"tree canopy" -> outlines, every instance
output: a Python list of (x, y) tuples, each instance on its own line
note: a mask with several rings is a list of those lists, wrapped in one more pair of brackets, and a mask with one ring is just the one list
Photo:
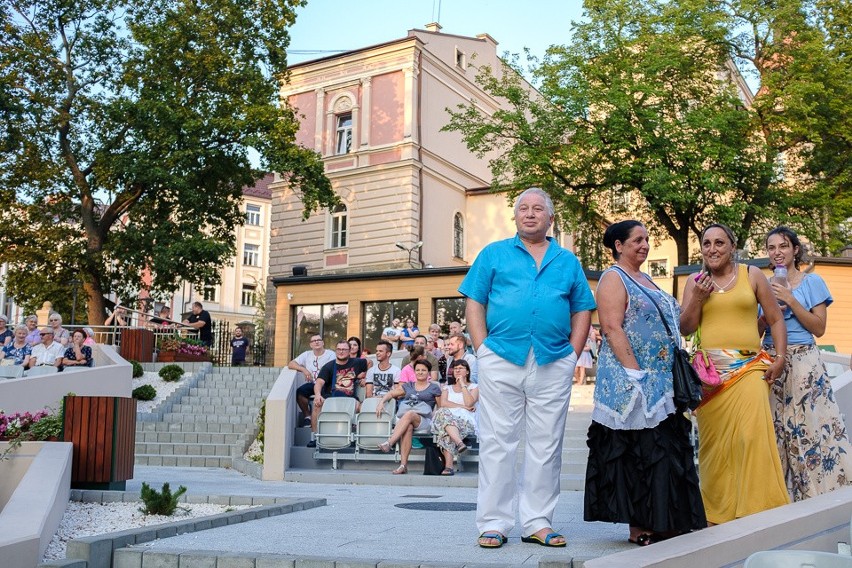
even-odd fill
[[(476, 102), (452, 110), (448, 129), (461, 131), (470, 149), (490, 158), (494, 188), (515, 193), (531, 185), (541, 186), (553, 196), (564, 227), (574, 229), (580, 239), (578, 249), (585, 262), (594, 267), (603, 261), (595, 247), (607, 219), (628, 214), (644, 219), (653, 234), (671, 237), (677, 244), (679, 265), (689, 262), (689, 241), (704, 225), (716, 221), (728, 223), (742, 240), (771, 222), (797, 220), (797, 209), (834, 207), (825, 196), (793, 186), (783, 162), (785, 151), (795, 143), (791, 124), (795, 123), (799, 132), (811, 132), (785, 108), (787, 124), (769, 116), (768, 107), (776, 111), (785, 90), (779, 87), (772, 107), (758, 96), (754, 102), (734, 62), (744, 62), (746, 40), (730, 30), (750, 29), (736, 23), (736, 9), (727, 3), (683, 2), (585, 0), (583, 21), (572, 25), (572, 41), (566, 46), (552, 46), (542, 60), (528, 60), (535, 90), (523, 81), (517, 59), (500, 69), (482, 68), (477, 79), (486, 92), (505, 103), (502, 109), (488, 111)], [(807, 219), (799, 219), (798, 227), (814, 229)]]
[[(0, 6), (0, 184), (4, 229), (0, 234), (0, 260), (10, 265), (5, 287), (24, 305), (39, 305), (77, 276), (83, 283), (90, 324), (104, 321), (104, 295), (113, 292), (130, 299), (143, 286), (160, 295), (175, 289), (181, 280), (197, 283), (218, 283), (220, 266), (234, 253), (234, 227), (242, 222), (241, 193), (266, 171), (279, 172), (301, 194), (306, 214), (337, 201), (317, 154), (293, 143), (298, 126), (294, 110), (278, 99), (278, 80), (285, 77), (289, 27), (302, 0), (239, 1), (235, 0), (10, 0)], [(259, 155), (260, 168), (252, 168), (250, 152)]]

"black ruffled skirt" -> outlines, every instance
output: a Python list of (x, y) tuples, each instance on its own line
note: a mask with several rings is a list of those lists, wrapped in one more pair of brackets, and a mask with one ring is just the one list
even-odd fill
[(624, 523), (657, 533), (684, 532), (703, 528), (707, 526), (689, 434), (692, 424), (680, 413), (674, 413), (654, 428), (639, 430), (614, 430), (595, 422), (590, 425), (587, 444), (590, 450), (586, 475), (584, 503), (584, 520)]

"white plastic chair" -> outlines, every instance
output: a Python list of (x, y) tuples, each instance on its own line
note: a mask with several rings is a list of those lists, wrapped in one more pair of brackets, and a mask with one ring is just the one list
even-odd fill
[(852, 557), (825, 552), (815, 551), (787, 550), (774, 550), (754, 553), (747, 558), (743, 568), (852, 568)]
[(19, 378), (23, 377), (24, 369), (22, 365), (13, 365), (11, 366), (0, 366), (0, 378), (6, 378), (10, 379)]
[(320, 414), (317, 419), (317, 430), (315, 436), (317, 448), (328, 450), (337, 450), (349, 447), (352, 441), (352, 426), (354, 422), (356, 405), (356, 400), (348, 397), (325, 398)]
[(58, 368), (54, 366), (48, 365), (43, 366), (38, 366), (28, 370), (26, 373), (26, 377), (32, 377), (36, 376), (43, 375), (53, 374), (58, 372)]
[(382, 398), (376, 397), (366, 399), (362, 404), (361, 410), (356, 419), (356, 444), (359, 449), (368, 450), (379, 450), (378, 446), (389, 438), (392, 432), (397, 400), (392, 399), (386, 404), (380, 417), (376, 417), (376, 409)]

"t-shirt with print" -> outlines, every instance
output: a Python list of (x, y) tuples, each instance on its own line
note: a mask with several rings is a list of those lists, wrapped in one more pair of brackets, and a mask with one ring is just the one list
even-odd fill
[(336, 359), (324, 365), (320, 370), (318, 377), (325, 381), (322, 392), (324, 397), (333, 396), (341, 396), (356, 397), (356, 391), (357, 377), (367, 371), (366, 359), (356, 358), (350, 359), (345, 363), (341, 364), (337, 363)]
[(401, 333), (401, 329), (393, 326), (389, 326), (384, 329), (382, 335), (388, 337), (388, 341), (392, 344), (394, 350), (399, 350), (399, 341)]
[(249, 340), (244, 336), (239, 338), (233, 337), (230, 342), (232, 349), (232, 363), (245, 362), (246, 358), (246, 353), (249, 346)]
[(397, 380), (401, 371), (399, 367), (392, 365), (386, 370), (379, 369), (379, 365), (375, 364), (367, 372), (365, 383), (369, 384), (373, 384), (373, 397), (381, 397), (388, 393), (393, 387)]

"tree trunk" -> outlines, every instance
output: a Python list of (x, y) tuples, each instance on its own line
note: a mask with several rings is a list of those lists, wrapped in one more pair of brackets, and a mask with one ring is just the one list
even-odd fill
[(87, 308), (88, 320), (89, 325), (102, 325), (106, 317), (106, 307), (99, 274), (93, 274), (89, 273), (84, 275), (84, 282), (83, 287), (88, 298)]

